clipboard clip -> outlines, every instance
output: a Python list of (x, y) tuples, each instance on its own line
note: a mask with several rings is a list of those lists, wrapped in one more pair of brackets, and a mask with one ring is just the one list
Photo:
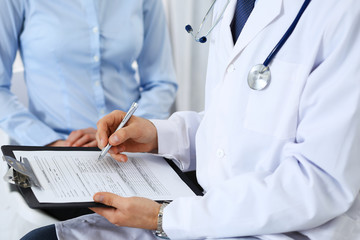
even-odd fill
[(27, 158), (24, 158), (20, 157), (20, 162), (16, 159), (9, 156), (3, 156), (3, 160), (6, 161), (10, 168), (7, 172), (4, 177), (4, 180), (12, 184), (19, 186), (23, 188), (27, 188), (35, 186), (36, 187), (42, 188), (36, 176), (33, 171)]

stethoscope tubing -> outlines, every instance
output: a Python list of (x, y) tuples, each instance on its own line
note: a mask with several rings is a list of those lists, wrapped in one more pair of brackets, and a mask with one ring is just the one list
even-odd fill
[[(264, 64), (258, 64), (252, 67), (249, 72), (248, 77), (248, 84), (251, 89), (256, 90), (262, 90), (266, 88), (269, 84), (271, 80), (271, 74), (269, 65), (291, 35), (296, 27), (300, 19), (311, 1), (312, 0), (305, 0), (295, 18), (285, 33), (280, 40), (272, 50), (267, 57), (263, 63)], [(207, 37), (214, 28), (220, 21), (230, 1), (228, 0), (220, 15), (216, 21), (205, 35), (200, 38), (197, 37), (201, 30), (205, 21), (206, 21), (210, 12), (213, 8), (215, 4), (216, 0), (213, 0), (212, 4), (204, 17), (196, 34), (194, 35), (191, 25), (187, 25), (185, 28), (187, 32), (191, 34), (197, 42), (204, 43), (207, 41)]]
[(278, 43), (273, 49), (265, 60), (263, 64), (265, 67), (269, 67), (268, 66), (279, 51), (283, 46), (287, 40), (291, 35), (299, 21), (302, 15), (308, 6), (311, 1), (312, 0), (305, 0), (305, 1), (302, 6), (296, 17), (288, 29)]

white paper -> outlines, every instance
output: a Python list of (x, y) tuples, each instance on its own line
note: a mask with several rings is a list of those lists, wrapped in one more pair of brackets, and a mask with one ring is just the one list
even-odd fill
[(127, 154), (129, 160), (125, 163), (121, 163), (114, 160), (108, 154), (102, 161), (97, 161), (99, 155), (99, 151), (14, 151), (16, 158), (24, 157), (28, 159), (32, 168), (42, 187), (41, 189), (34, 187), (32, 189), (36, 197), (40, 203), (93, 202), (93, 195), (97, 192), (111, 192), (124, 197), (137, 196), (145, 197), (155, 200), (172, 200), (179, 197), (190, 196), (196, 196), (192, 191), (181, 179), (162, 157), (151, 154), (139, 153), (131, 153)]

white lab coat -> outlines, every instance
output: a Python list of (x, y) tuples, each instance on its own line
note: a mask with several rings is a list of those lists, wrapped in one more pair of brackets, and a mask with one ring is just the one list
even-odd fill
[[(358, 25), (360, 21), (360, 2), (356, 0), (313, 0), (303, 15), (294, 32), (270, 65), (272, 77), (270, 85), (263, 91), (250, 90), (247, 83), (247, 75), (253, 65), (262, 63), (289, 27), (302, 5), (304, 0), (259, 0), (234, 47), (229, 26), (233, 16), (236, 0), (232, 0), (219, 24), (211, 34), (206, 91), (206, 104), (204, 113), (184, 112), (174, 114), (169, 121), (154, 121), (159, 134), (159, 153), (171, 153), (180, 160), (184, 169), (196, 167), (198, 180), (206, 191), (205, 197), (182, 198), (174, 201), (164, 209), (163, 228), (172, 239), (190, 239), (194, 238), (244, 236), (254, 235), (262, 239), (294, 239), (283, 233), (297, 231), (311, 239), (327, 240), (360, 239), (360, 80), (360, 33)], [(218, 16), (225, 1), (218, 0), (214, 12), (214, 19)], [(76, 232), (76, 220), (68, 224)], [(62, 223), (57, 226), (60, 233), (60, 228), (67, 223)]]

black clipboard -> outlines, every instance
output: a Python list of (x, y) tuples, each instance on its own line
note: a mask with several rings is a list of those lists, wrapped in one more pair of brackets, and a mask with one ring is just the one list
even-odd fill
[[(37, 209), (61, 209), (78, 208), (101, 207), (109, 207), (100, 203), (92, 202), (70, 203), (40, 203), (35, 196), (31, 188), (24, 188), (19, 186), (15, 186), (19, 192), (23, 197), (30, 208)], [(99, 151), (100, 153), (100, 149), (91, 147), (48, 147), (28, 146), (8, 145), (4, 145), (0, 147), (4, 156), (15, 158), (14, 151)], [(201, 196), (203, 195), (202, 189), (190, 180), (185, 173), (180, 170), (172, 160), (165, 159), (167, 163), (171, 166), (178, 175), (189, 187), (196, 195)]]

